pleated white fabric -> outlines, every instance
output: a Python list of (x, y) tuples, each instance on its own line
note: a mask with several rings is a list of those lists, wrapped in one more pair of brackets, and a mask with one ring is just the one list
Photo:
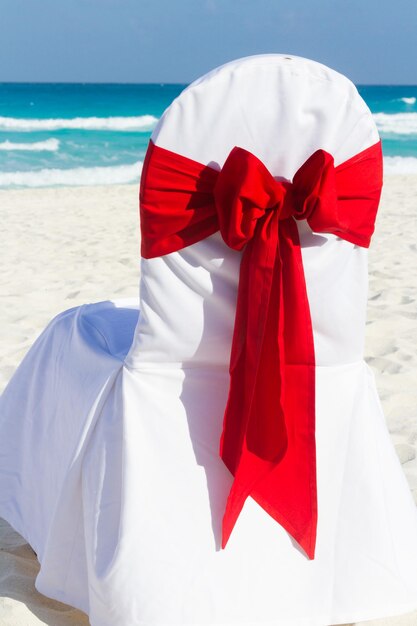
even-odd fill
[[(135, 300), (103, 302), (67, 310), (52, 321), (28, 353), (3, 394), (0, 421), (0, 512), (34, 547), (42, 566), (35, 585), (42, 593), (87, 611), (93, 626), (325, 626), (408, 612), (417, 608), (417, 511), (382, 414), (372, 373), (363, 359), (367, 288), (367, 251), (333, 235), (315, 234), (301, 221), (299, 227), (316, 351), (316, 423), (318, 514), (316, 558), (310, 561), (285, 530), (249, 497), (224, 551), (220, 549), (221, 521), (232, 478), (218, 454), (228, 383), (228, 367), (241, 253), (228, 249), (218, 233), (179, 252), (141, 262), (140, 317)], [(317, 63), (294, 57), (263, 55), (235, 61), (212, 72), (189, 86), (164, 114), (152, 138), (159, 145), (211, 166), (220, 168), (234, 144), (252, 151), (277, 176), (288, 179), (318, 147), (333, 153), (337, 165), (379, 140), (371, 114), (348, 79)]]

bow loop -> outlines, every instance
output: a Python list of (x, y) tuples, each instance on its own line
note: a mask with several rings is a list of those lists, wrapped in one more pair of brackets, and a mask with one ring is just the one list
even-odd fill
[(214, 198), (219, 224), (219, 229), (226, 244), (233, 249), (241, 250), (254, 235), (258, 220), (264, 217), (266, 212), (270, 210), (279, 210), (284, 204), (285, 189), (281, 184), (276, 182), (271, 174), (262, 162), (250, 152), (235, 146), (231, 151), (218, 175), (214, 190)]
[(321, 149), (313, 153), (294, 175), (292, 187), (293, 209), (293, 215), (298, 220), (305, 219), (312, 220), (317, 211), (325, 213), (329, 213), (329, 207), (333, 214), (337, 206), (337, 195), (336, 182), (333, 156)]

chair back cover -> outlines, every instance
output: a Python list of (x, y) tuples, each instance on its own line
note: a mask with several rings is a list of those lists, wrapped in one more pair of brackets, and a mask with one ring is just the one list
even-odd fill
[[(344, 76), (318, 63), (298, 57), (271, 54), (245, 58), (227, 64), (207, 74), (187, 87), (164, 113), (152, 136), (154, 144), (220, 170), (232, 147), (238, 146), (250, 151), (262, 161), (277, 180), (291, 180), (298, 169), (312, 153), (321, 148), (333, 155), (336, 166), (377, 142), (379, 137), (369, 109), (351, 82)], [(227, 366), (229, 362), (241, 253), (227, 247), (217, 232), (207, 239), (165, 256), (141, 261), (140, 316), (127, 364), (133, 366), (145, 363), (171, 363), (193, 365)], [(363, 358), (367, 287), (367, 250), (330, 234), (314, 234), (304, 220), (298, 222), (304, 269), (313, 327), (316, 365), (329, 365), (349, 363)]]

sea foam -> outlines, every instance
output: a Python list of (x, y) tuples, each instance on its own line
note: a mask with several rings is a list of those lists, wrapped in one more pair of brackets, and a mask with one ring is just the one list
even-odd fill
[(142, 168), (142, 162), (139, 161), (132, 164), (115, 166), (99, 167), (80, 167), (68, 169), (43, 169), (36, 171), (30, 171), (0, 172), (0, 187), (26, 187), (77, 186), (104, 185), (134, 183), (139, 181), (140, 175)]
[(403, 98), (398, 99), (406, 104), (412, 105), (416, 103), (416, 97), (401, 97)]
[(96, 130), (119, 131), (146, 131), (152, 129), (159, 119), (152, 115), (137, 116), (123, 117), (118, 116), (112, 117), (89, 117), (59, 118), (36, 119), (5, 117), (0, 115), (0, 130), (19, 131), (46, 131), (66, 129), (79, 130)]
[(56, 138), (51, 138), (43, 141), (33, 142), (17, 143), (7, 140), (3, 142), (0, 142), (0, 150), (5, 151), (45, 151), (54, 152), (58, 151), (59, 147), (59, 142)]
[(417, 134), (417, 113), (398, 113), (394, 114), (378, 113), (374, 113), (373, 117), (380, 132), (403, 135)]
[(417, 174), (417, 158), (413, 157), (389, 156), (384, 157), (384, 175), (403, 174)]

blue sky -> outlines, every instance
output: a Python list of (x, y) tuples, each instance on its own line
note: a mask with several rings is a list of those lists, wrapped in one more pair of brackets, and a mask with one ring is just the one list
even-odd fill
[(347, 75), (356, 83), (417, 84), (417, 0), (0, 0), (0, 81), (127, 82), (189, 82), (210, 69), (232, 59), (253, 54), (276, 52), (290, 53), (320, 61)]

